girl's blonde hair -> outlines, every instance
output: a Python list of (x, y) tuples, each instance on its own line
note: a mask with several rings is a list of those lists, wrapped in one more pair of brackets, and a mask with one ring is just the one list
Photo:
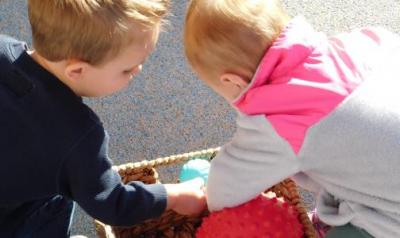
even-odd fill
[(33, 46), (38, 53), (50, 61), (58, 61), (66, 59), (77, 59), (82, 60), (94, 65), (103, 63), (107, 59), (115, 56), (126, 46), (134, 40), (141, 40), (133, 38), (129, 32), (135, 27), (146, 27), (151, 28), (161, 23), (164, 16), (167, 12), (169, 5), (169, 0), (28, 0), (28, 8), (29, 18), (32, 30)]
[(261, 59), (265, 52), (279, 35), (289, 21), (289, 17), (280, 4), (279, 0), (192, 0), (188, 8), (186, 19), (184, 34), (185, 52), (188, 59), (195, 70), (201, 70), (210, 75), (217, 76), (228, 71), (232, 71), (229, 73), (242, 73), (249, 76), (254, 74)]

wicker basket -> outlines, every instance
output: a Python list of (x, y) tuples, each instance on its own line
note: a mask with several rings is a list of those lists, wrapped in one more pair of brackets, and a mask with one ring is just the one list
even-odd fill
[[(206, 212), (198, 217), (192, 218), (180, 215), (172, 211), (167, 211), (159, 219), (151, 219), (137, 225), (130, 227), (112, 227), (95, 220), (95, 225), (99, 238), (142, 238), (140, 237), (151, 238), (155, 237), (164, 238), (190, 238), (195, 237), (196, 228), (201, 224), (202, 217), (207, 214)], [(130, 163), (114, 167), (120, 174), (124, 183), (131, 181), (141, 181), (148, 184), (159, 183), (159, 177), (155, 168), (160, 166), (177, 165), (182, 164), (189, 160), (196, 158), (202, 158), (211, 160), (219, 150), (219, 148), (205, 150), (182, 154), (153, 160), (134, 163)], [(300, 220), (304, 228), (306, 238), (317, 238), (316, 233), (308, 217), (307, 213), (300, 196), (296, 185), (291, 179), (286, 180), (274, 186), (268, 190), (274, 192), (278, 197), (282, 197), (288, 202), (296, 207), (298, 211)]]

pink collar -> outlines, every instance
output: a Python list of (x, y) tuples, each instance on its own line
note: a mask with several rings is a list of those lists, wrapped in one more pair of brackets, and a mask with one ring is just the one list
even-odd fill
[(357, 70), (347, 52), (334, 50), (331, 46), (329, 41), (325, 35), (315, 31), (301, 16), (292, 20), (269, 49), (261, 61), (250, 85), (232, 104), (242, 113), (248, 115), (265, 115), (277, 132), (291, 144), (295, 152), (299, 151), (307, 129), (333, 110), (345, 97), (351, 93), (360, 82)]

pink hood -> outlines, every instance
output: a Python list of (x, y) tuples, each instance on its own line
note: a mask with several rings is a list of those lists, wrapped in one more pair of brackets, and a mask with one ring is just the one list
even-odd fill
[(324, 34), (316, 32), (301, 16), (293, 19), (266, 53), (261, 61), (250, 86), (233, 103), (240, 112), (249, 115), (264, 114), (280, 136), (286, 139), (296, 153), (300, 150), (306, 133), (308, 129), (327, 115), (355, 89), (363, 80), (365, 73), (369, 71), (371, 67), (366, 54), (371, 55), (377, 50), (382, 41), (372, 29), (364, 29), (356, 32), (344, 34), (328, 39)]

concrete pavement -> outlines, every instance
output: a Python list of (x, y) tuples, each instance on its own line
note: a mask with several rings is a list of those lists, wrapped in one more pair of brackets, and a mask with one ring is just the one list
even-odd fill
[[(145, 64), (143, 71), (126, 90), (116, 95), (94, 100), (85, 100), (100, 116), (111, 137), (110, 146), (110, 155), (116, 165), (132, 161), (136, 161), (217, 146), (229, 140), (234, 130), (234, 113), (224, 101), (218, 97), (195, 78), (185, 61), (182, 46), (182, 27), (187, 0), (174, 0), (170, 23), (165, 32), (161, 34), (158, 48)], [(316, 28), (331, 34), (366, 25), (381, 25), (400, 34), (400, 0), (312, 0), (286, 0), (285, 4), (292, 15), (300, 14), (305, 16)], [(26, 0), (0, 0), (0, 33), (10, 35), (26, 41), (31, 42), (26, 10)], [(74, 221), (73, 234), (81, 234), (90, 237), (95, 237), (92, 220), (78, 208)], [(166, 180), (173, 180), (172, 175), (176, 172), (176, 168), (165, 170)], [(312, 197), (308, 196), (307, 200), (312, 204)]]

